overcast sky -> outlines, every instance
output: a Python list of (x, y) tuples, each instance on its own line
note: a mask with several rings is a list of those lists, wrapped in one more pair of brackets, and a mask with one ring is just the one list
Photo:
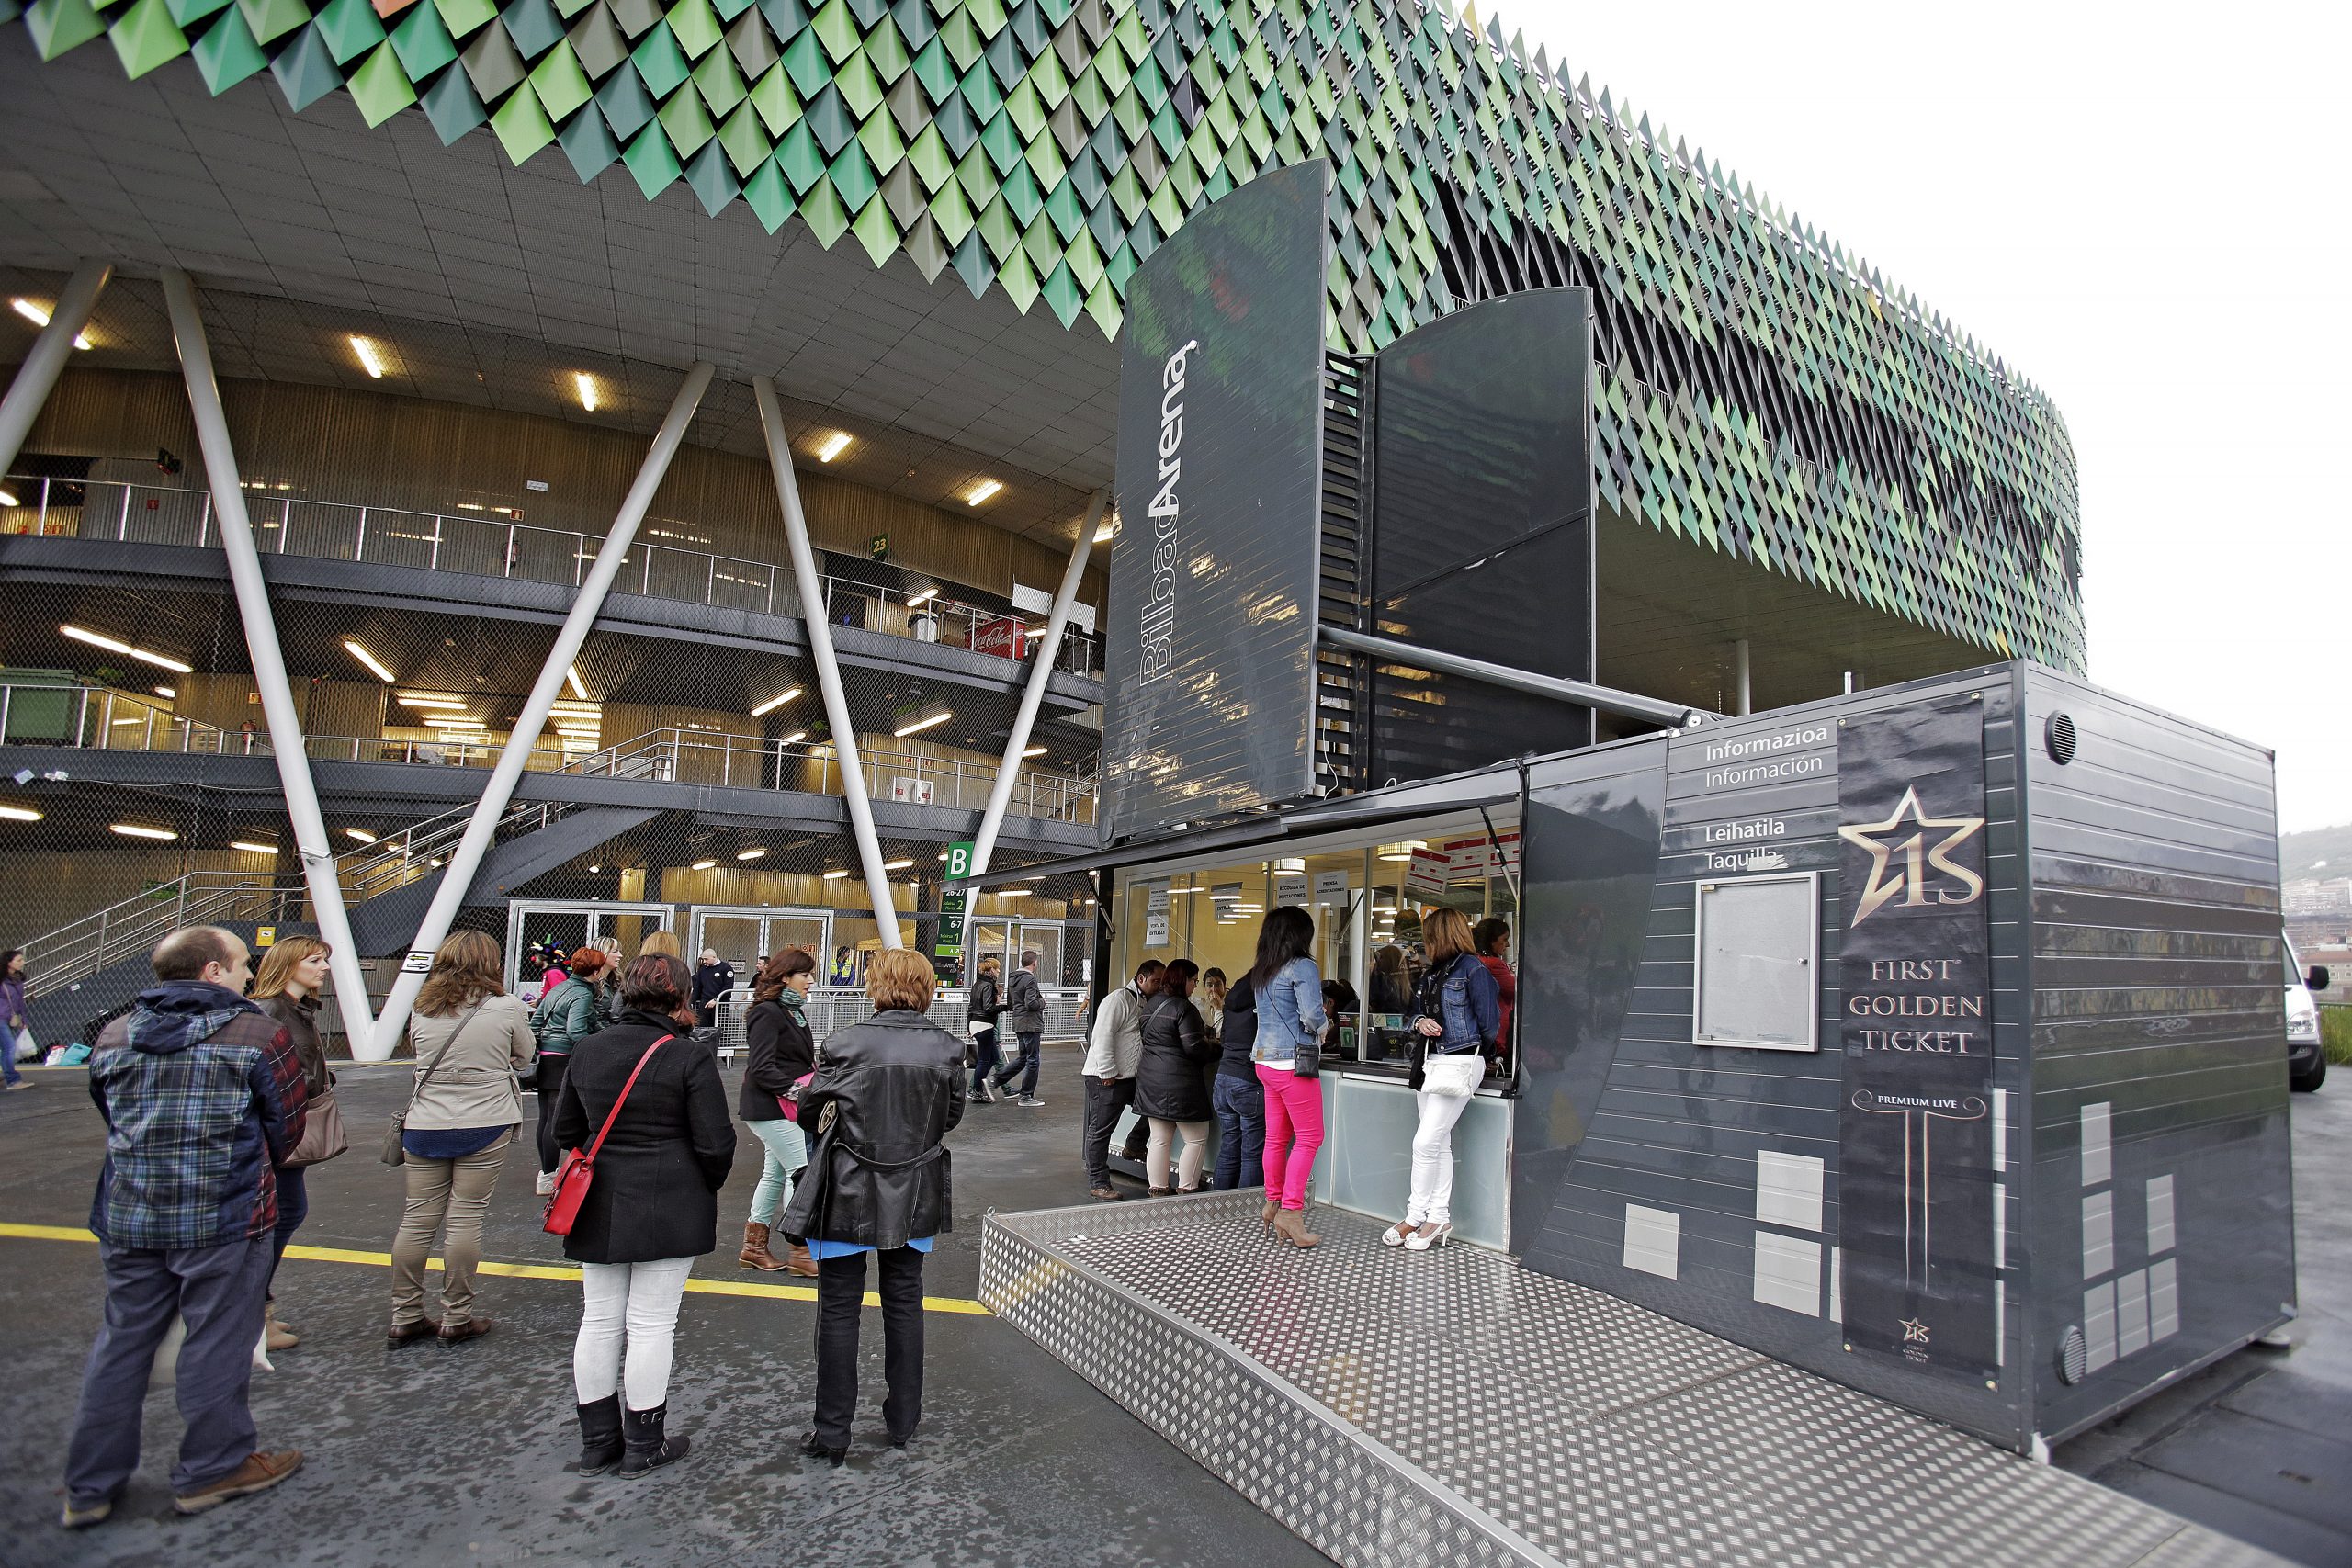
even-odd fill
[(1831, 235), (1988, 346), (2053, 399), (2070, 431), (2080, 475), (2091, 678), (2102, 685), (2276, 750), (2282, 829), (2352, 822), (2352, 711), (2343, 680), (2352, 562), (2346, 465), (2352, 457), (2352, 325), (2344, 66), (2352, 56), (2352, 8), (2342, 5), (2148, 6), (1985, 0), (1964, 6), (1690, 0), (1657, 6), (1511, 0), (1498, 17), (1561, 61)]

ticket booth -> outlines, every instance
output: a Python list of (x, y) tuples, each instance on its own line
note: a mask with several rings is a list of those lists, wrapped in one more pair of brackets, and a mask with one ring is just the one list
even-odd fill
[(1150, 956), (1245, 971), (1264, 910), (1289, 902), (1315, 911), (1318, 964), (1353, 991), (1322, 1071), (1328, 1131), (1312, 1199), (1389, 1219), (1403, 1211), (1415, 1111), (1397, 998), (1415, 976), (1419, 919), (1439, 905), (1509, 920), (1518, 996), (1509, 1041), (1454, 1134), (1456, 1235), (1514, 1255), (1530, 1270), (1593, 1286), (2024, 1451), (2064, 1438), (2295, 1315), (2280, 921), (2268, 753), (2041, 668), (2012, 663), (1141, 838), (1063, 864), (1097, 875), (1108, 979)]

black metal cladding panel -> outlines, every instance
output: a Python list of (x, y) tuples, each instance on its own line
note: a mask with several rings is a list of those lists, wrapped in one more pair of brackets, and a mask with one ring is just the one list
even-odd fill
[(1313, 785), (1314, 651), (1321, 471), (1323, 199), (1328, 166), (1315, 163), (1270, 173), (1203, 210), (1155, 254), (1131, 282), (1122, 367), (1117, 530), (1112, 554), (1102, 839), (1106, 842), (1175, 821), (1223, 815), (1308, 794)]
[[(1843, 1073), (1837, 975), (1842, 911), (1838, 828), (1838, 718), (1977, 691), (1985, 702), (1988, 875), (1994, 976), (1995, 1084), (2012, 1134), (2018, 1131), (2026, 1077), (2026, 964), (2013, 673), (2002, 666), (1708, 726), (1667, 739), (1660, 851), (1623, 1025), (1613, 1038), (1576, 1041), (1575, 1049), (1606, 1057), (1594, 1103), (1566, 1154), (1544, 1149), (1576, 1118), (1529, 1119), (1525, 1091), (1514, 1154), (1521, 1169), (1564, 1164), (1534, 1214), (1519, 1213), (1534, 1197), (1523, 1174), (1513, 1204), (1528, 1267), (1589, 1284), (2013, 1447), (2029, 1439), (2025, 1333), (2023, 1252), (2010, 1251), (2004, 1280), (2003, 1386), (1990, 1391), (1919, 1375), (1889, 1359), (1847, 1351), (1830, 1311), (1838, 1231), (1838, 1107)], [(1696, 884), (1794, 871), (1818, 873), (1820, 1016), (1815, 1053), (1756, 1050), (1693, 1044)], [(1822, 1225), (1818, 1233), (1758, 1221), (1758, 1154), (1770, 1152), (1823, 1161)], [(1810, 1314), (1758, 1299), (1759, 1236), (1768, 1247), (1818, 1247), (1818, 1313)], [(1678, 1274), (1673, 1280), (1625, 1266), (1628, 1205), (1674, 1213), (1679, 1231)], [(1536, 909), (1546, 819), (1530, 809), (1526, 897)], [(1778, 822), (1781, 832), (1711, 844), (1711, 825)], [(2005, 1233), (2018, 1236), (2026, 1210), (2014, 1173), (2003, 1200)], [(1538, 1013), (1525, 1012), (1521, 1043), (1532, 1067), (1541, 1050), (1526, 1035), (1550, 1027)], [(2014, 1135), (2006, 1148), (2012, 1173), (2021, 1162)]]
[[(2271, 761), (2267, 752), (2034, 667), (2024, 672), (2034, 984), (2031, 1244), (2038, 1284), (2036, 1427), (2054, 1436), (2092, 1423), (2165, 1377), (2270, 1326), (2295, 1301), (2283, 1002), (2284, 974)], [(2093, 1370), (2079, 1385), (2058, 1377), (2054, 1349), (2070, 1326), (2085, 1328)], [(2041, 743), (2047, 721), (2060, 712), (2074, 721), (2075, 760), (2061, 765)]]
[[(1590, 680), (1593, 668), (1593, 482), (1590, 456), (1591, 294), (1583, 288), (1547, 288), (1486, 300), (1407, 333), (1375, 355), (1370, 540), (1371, 631), (1409, 643), (1549, 675)], [(1455, 677), (1374, 664), (1371, 777), (1384, 781), (1435, 776), (1510, 756), (1563, 750), (1592, 741), (1590, 710)]]

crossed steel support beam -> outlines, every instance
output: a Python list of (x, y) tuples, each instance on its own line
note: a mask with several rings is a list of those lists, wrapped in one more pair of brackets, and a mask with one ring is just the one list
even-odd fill
[[(213, 508), (246, 639), (295, 844), (321, 936), (328, 943), (336, 1003), (355, 1057), (360, 1057), (373, 1033), (367, 985), (355, 944), (280, 647), (193, 282), (185, 271), (164, 270), (160, 277), (195, 423)], [(62, 300), (51, 320), (51, 331), (69, 319)], [(78, 327), (68, 326), (67, 343)]]
[(975, 838), (970, 874), (976, 877), (988, 870), (995, 843), (1058, 652), (1107, 501), (1107, 491), (1098, 490), (1093, 495), (1056, 595), (983, 816)]
[(6, 475), (71, 355), (74, 340), (85, 327), (98, 298), (112, 275), (112, 263), (85, 259), (72, 275), (50, 318), (0, 401), (0, 476)]
[(845, 802), (881, 943), (887, 950), (903, 946), (856, 744), (856, 737), (842, 682), (792, 457), (773, 379), (765, 375), (751, 378), (762, 429), (783, 515), (808, 637), (843, 782)]
[(699, 361), (690, 367), (608, 533), (603, 540), (458, 845), (452, 852), (401, 969), (390, 992), (365, 1055), (354, 1047), (356, 1059), (388, 1060), (409, 1017), (433, 953), (448, 933), (563, 685), (712, 378), (714, 366)]

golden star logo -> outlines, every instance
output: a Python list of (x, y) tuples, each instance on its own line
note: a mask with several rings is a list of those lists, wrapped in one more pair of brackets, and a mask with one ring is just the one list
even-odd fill
[[(1985, 818), (1927, 818), (1914, 788), (1907, 788), (1889, 818), (1882, 822), (1839, 827), (1839, 837), (1868, 851), (1872, 862), (1852, 924), (1856, 927), (1899, 894), (1906, 906), (1972, 903), (1983, 895), (1984, 884), (1981, 876), (1948, 858), (1956, 848), (1985, 827)], [(1930, 868), (1961, 883), (1964, 892), (1939, 889), (1930, 898), (1928, 879)], [(1928, 841), (1930, 831), (1949, 829), (1930, 849)], [(1889, 867), (1899, 854), (1902, 868), (1890, 879)], [(1913, 829), (1907, 837), (1896, 838), (1906, 826)]]
[(1911, 1320), (1901, 1320), (1900, 1325), (1904, 1332), (1904, 1343), (1928, 1344), (1929, 1337), (1928, 1326), (1923, 1323)]

